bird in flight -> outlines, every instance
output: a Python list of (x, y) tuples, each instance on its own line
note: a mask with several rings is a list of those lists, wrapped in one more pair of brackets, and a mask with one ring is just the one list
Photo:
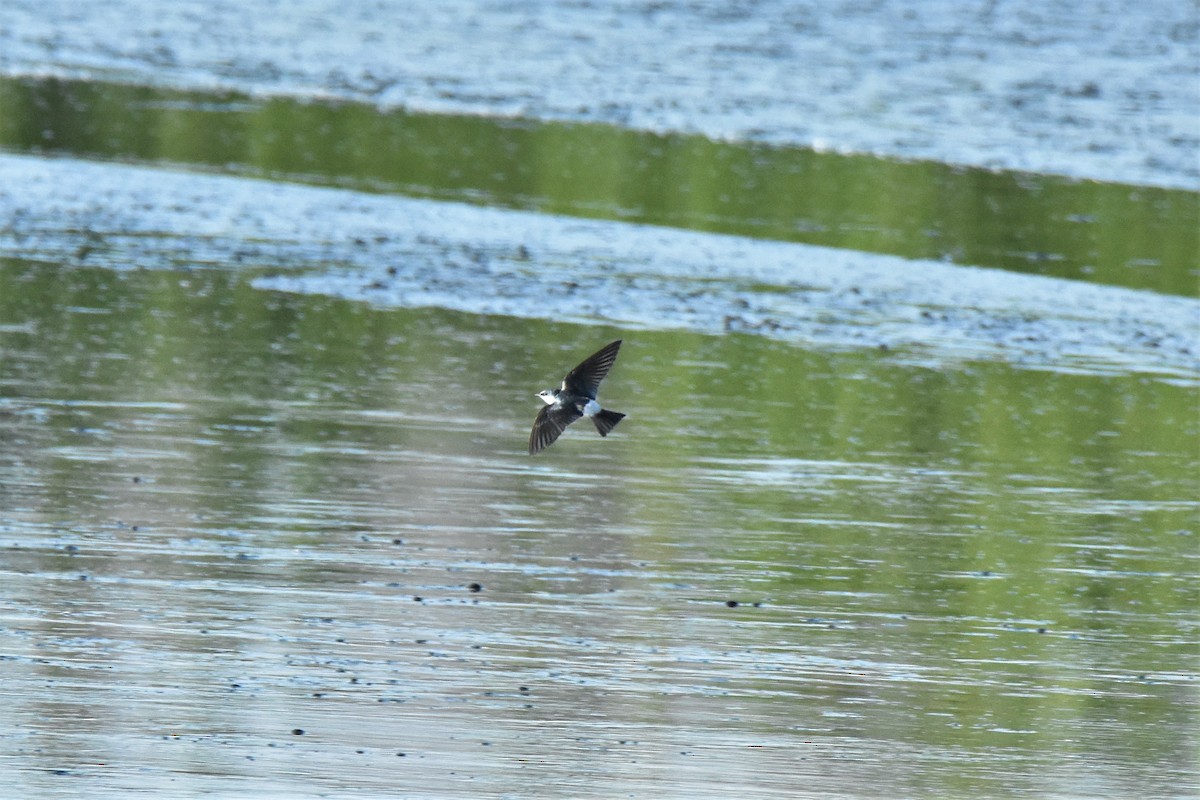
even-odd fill
[(535, 395), (546, 404), (537, 414), (529, 441), (529, 454), (535, 454), (552, 444), (569, 425), (582, 417), (590, 418), (601, 436), (606, 436), (626, 415), (601, 408), (596, 398), (599, 385), (615, 362), (622, 340), (617, 340), (607, 345), (589, 357), (569, 372), (558, 389), (546, 389)]

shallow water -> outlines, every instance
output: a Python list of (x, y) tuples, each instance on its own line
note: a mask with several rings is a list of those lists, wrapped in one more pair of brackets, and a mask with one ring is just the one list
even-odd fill
[(225, 0), (166, 4), (153, 0), (116, 0), (82, 5), (74, 0), (6, 0), (4, 25), (0, 26), (0, 75), (68, 76), (209, 91), (229, 88), (272, 96), (340, 98), (426, 113), (591, 122), (644, 131), (700, 134), (708, 139), (775, 144), (1195, 190), (1200, 184), (1195, 108), (1200, 107), (1200, 31), (1193, 6), (1174, 0), (1110, 0), (1103, 4), (1048, 4), (1034, 0), (976, 4), (930, 0), (900, 4), (845, 0), (817, 3), (765, 0), (738, 4), (637, 0), (615, 3), (584, 3), (376, 0), (294, 0), (283, 14), (271, 4)]
[[(1198, 791), (1200, 359), (1194, 126), (1188, 127), (1197, 30), (1152, 4), (1098, 18), (1018, 4), (986, 12), (933, 2), (896, 17), (890, 7), (830, 6), (793, 28), (756, 29), (789, 3), (715, 16), (705, 4), (613, 5), (628, 29), (596, 24), (599, 5), (558, 6), (560, 17), (481, 3), (470, 18), (444, 3), (415, 25), (380, 28), (372, 15), (404, 4), (308, 4), (270, 26), (252, 3), (196, 6), (11, 2), (0, 40), (0, 252), (0, 772), (12, 797), (246, 796), (250, 797), (1193, 797)], [(626, 340), (601, 399), (629, 416), (606, 440), (578, 425), (536, 459), (524, 454), (539, 391), (605, 341)], [(834, 153), (861, 150), (1067, 173), (1076, 179)], [(419, 54), (467, 24), (507, 34)], [(769, 66), (821, 65), (798, 83), (772, 81)], [(510, 43), (504, 70), (477, 74), (493, 42)], [(596, 74), (614, 44), (628, 48), (629, 64)], [(861, 32), (888, 31), (887, 46), (863, 49)], [(545, 56), (575, 67), (553, 81)], [(1099, 182), (1118, 177), (1175, 189)]]
[(274, 97), (266, 99), (235, 92), (190, 92), (96, 80), (0, 79), (0, 148), (14, 152), (148, 163), (430, 199), (743, 236), (1063, 278), (1190, 296), (1199, 295), (1200, 197), (1196, 192), (959, 167), (932, 161), (910, 161), (816, 151), (803, 147), (713, 141), (696, 135), (648, 133), (615, 126), (382, 110), (368, 104)]
[(757, 336), (646, 332), (630, 336), (604, 392), (608, 404), (631, 415), (607, 440), (575, 427), (538, 459), (522, 452), (538, 389), (615, 330), (426, 310), (373, 309), (357, 303), (255, 290), (241, 272), (68, 269), (9, 259), (0, 270), (0, 473), (4, 730), (0, 762), (18, 796), (235, 793), (298, 796), (806, 796), (1183, 797), (1196, 789), (1196, 422), (1194, 390), (1144, 378), (1026, 372), (993, 362), (940, 371), (894, 363), (880, 351), (818, 353)]
[[(1200, 375), (1200, 302), (1192, 298), (855, 251), (453, 203), (67, 159), (0, 155), (0, 211), (9, 211), (11, 223), (0, 231), (0, 253), (43, 262), (145, 269), (237, 269), (258, 289), (319, 294), (400, 308), (429, 307), (534, 320), (607, 324), (627, 331), (682, 330), (713, 335), (747, 332), (817, 348), (882, 350), (903, 363), (940, 369), (978, 360), (999, 360), (1017, 367), (1062, 372), (1140, 374), (1193, 386)], [(1169, 283), (1193, 271), (1194, 263), (1180, 256), (1161, 265)]]

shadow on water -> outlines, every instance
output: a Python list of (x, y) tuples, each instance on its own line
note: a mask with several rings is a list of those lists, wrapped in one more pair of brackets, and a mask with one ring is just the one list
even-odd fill
[(367, 795), (576, 797), (1178, 796), (1196, 787), (1196, 393), (1160, 380), (1022, 371), (987, 362), (943, 372), (895, 363), (883, 352), (820, 353), (754, 336), (646, 332), (627, 342), (604, 397), (630, 417), (608, 440), (574, 429), (537, 460), (523, 454), (536, 389), (557, 378), (576, 349), (619, 332), (438, 310), (384, 309), (329, 298), (258, 291), (238, 271), (63, 268), (8, 259), (0, 264), (0, 641), (1, 761), (9, 783), (31, 796), (127, 796), (128, 791)]
[(8, 150), (179, 164), (257, 176), (591, 217), (640, 222), (991, 267), (1192, 296), (1200, 291), (1196, 263), (1200, 198), (1196, 193), (875, 158), (626, 130), (610, 126), (383, 111), (367, 104), (311, 102), (177, 91), (89, 81), (0, 79), (0, 147)]

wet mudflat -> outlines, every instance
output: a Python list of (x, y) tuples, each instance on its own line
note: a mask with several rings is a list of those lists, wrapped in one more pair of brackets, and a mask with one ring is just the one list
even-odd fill
[(0, 450), (4, 731), (0, 759), (16, 794), (43, 796), (218, 793), (290, 796), (896, 796), (1181, 797), (1196, 789), (1196, 423), (1194, 390), (1169, 379), (1046, 373), (989, 361), (943, 370), (903, 364), (886, 351), (815, 352), (759, 336), (646, 331), (629, 337), (604, 397), (630, 418), (606, 441), (575, 427), (538, 459), (522, 453), (538, 389), (553, 382), (579, 352), (622, 331), (437, 310), (374, 308), (359, 302), (258, 290), (241, 270), (112, 270), (7, 260), (0, 271), (3, 357)]

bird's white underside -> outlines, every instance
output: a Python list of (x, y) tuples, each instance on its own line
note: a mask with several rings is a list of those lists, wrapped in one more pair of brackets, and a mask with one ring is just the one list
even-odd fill
[[(603, 409), (596, 400), (588, 400), (582, 410), (584, 416), (589, 417), (593, 417)], [(557, 397), (552, 390), (544, 390), (538, 393), (537, 397), (541, 399), (548, 405), (552, 405), (557, 401)]]

